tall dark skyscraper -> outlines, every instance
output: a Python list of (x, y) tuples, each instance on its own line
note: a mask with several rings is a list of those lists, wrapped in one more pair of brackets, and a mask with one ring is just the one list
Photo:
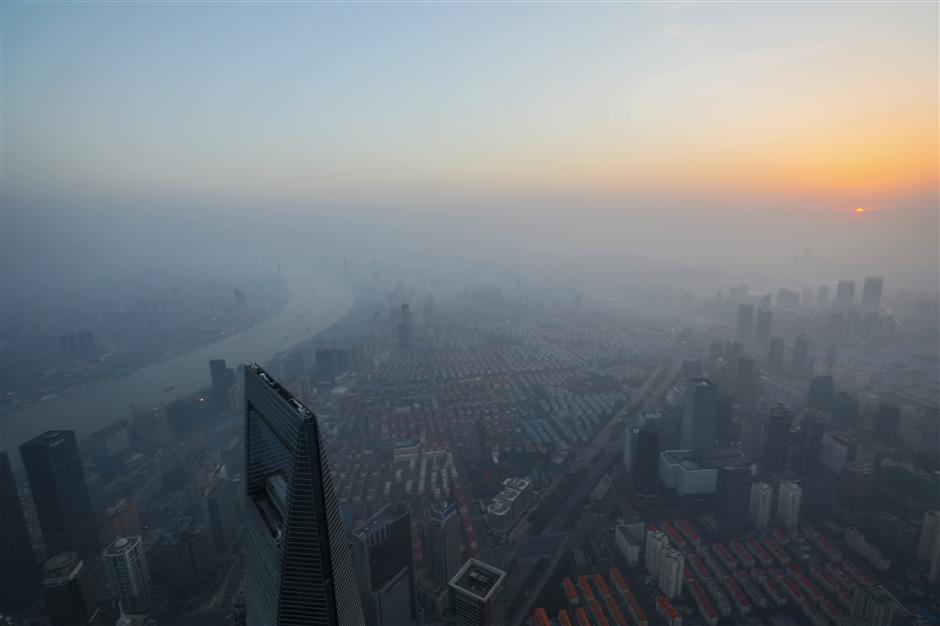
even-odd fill
[(801, 422), (799, 438), (798, 465), (797, 469), (804, 473), (813, 474), (818, 470), (826, 421), (825, 416), (818, 412), (810, 410), (803, 415)]
[(748, 341), (752, 339), (753, 335), (753, 329), (754, 307), (752, 304), (741, 304), (738, 309), (737, 320), (737, 339), (740, 341)]
[(448, 504), (438, 503), (432, 506), (428, 513), (428, 521), (429, 557), (432, 581), (440, 587), (446, 587), (450, 580), (462, 564), (460, 560), (461, 550), (461, 523), (456, 504), (452, 502)]
[(754, 400), (757, 375), (754, 359), (748, 356), (740, 356), (737, 362), (735, 381), (735, 399), (742, 404), (749, 404)]
[(0, 614), (13, 610), (21, 610), (29, 606), (36, 596), (38, 576), (38, 570), (20, 499), (6, 451), (0, 451), (0, 556), (0, 578), (3, 582), (0, 586)]
[(897, 445), (900, 423), (900, 410), (898, 406), (889, 404), (881, 404), (877, 413), (874, 418), (873, 433), (873, 440), (877, 443), (889, 446)]
[(781, 336), (771, 336), (768, 354), (768, 369), (775, 372), (780, 372), (783, 368), (785, 344), (785, 339)]
[(406, 626), (417, 621), (417, 602), (411, 538), (411, 514), (404, 503), (393, 503), (382, 508), (354, 532), (354, 553), (366, 621), (371, 626)]
[(413, 333), (413, 320), (409, 305), (406, 303), (401, 305), (400, 314), (400, 321), (398, 326), (399, 346), (402, 349), (407, 350), (412, 347)]
[(792, 423), (792, 413), (787, 407), (779, 403), (774, 403), (770, 408), (767, 424), (767, 435), (763, 461), (766, 468), (772, 471), (778, 471), (786, 468), (790, 439), (790, 431)]
[(807, 405), (812, 408), (828, 413), (832, 410), (835, 388), (832, 376), (826, 375), (821, 376), (815, 376), (811, 378), (808, 394)]
[(795, 311), (799, 309), (799, 303), (800, 295), (798, 292), (788, 289), (781, 289), (777, 291), (776, 307), (781, 310)]
[(506, 626), (508, 622), (507, 589), (507, 576), (506, 572), (475, 559), (469, 559), (449, 583), (450, 593), (450, 600), (448, 624), (455, 626)]
[(757, 311), (756, 318), (755, 341), (761, 345), (766, 345), (770, 339), (772, 324), (772, 310), (768, 309), (761, 309)]
[(214, 359), (209, 362), (212, 394), (213, 401), (217, 406), (222, 407), (226, 406), (228, 397), (228, 389), (232, 385), (234, 377), (234, 372), (230, 369), (226, 367), (226, 363), (224, 359)]
[(802, 373), (807, 370), (809, 363), (809, 354), (810, 340), (805, 334), (801, 334), (794, 340), (794, 348), (792, 364), (793, 371), (797, 373)]
[(687, 380), (685, 393), (681, 431), (681, 445), (683, 449), (689, 449), (698, 452), (703, 452), (713, 447), (716, 433), (716, 405), (717, 387), (709, 380), (705, 378), (696, 378)]
[(646, 498), (655, 497), (657, 493), (658, 479), (658, 434), (653, 430), (644, 428), (639, 431), (636, 453), (633, 458), (633, 468), (634, 488), (637, 495)]
[(256, 364), (245, 366), (246, 524), (246, 562), (245, 595), (247, 618), (249, 626), (358, 626), (365, 623), (350, 548), (344, 528), (316, 416)]
[(750, 487), (752, 479), (750, 469), (746, 467), (730, 466), (723, 466), (718, 469), (716, 489), (718, 512), (721, 523), (728, 529), (736, 531), (746, 527), (749, 521)]
[(97, 555), (100, 549), (96, 528), (95, 518), (85, 478), (81, 459), (73, 431), (49, 431), (22, 444), (19, 448), (48, 554), (75, 550), (82, 556), (89, 558)]
[(52, 626), (104, 626), (105, 622), (96, 604), (95, 587), (94, 580), (88, 567), (74, 550), (53, 555), (44, 565), (42, 588), (47, 610)]
[(882, 277), (869, 277), (865, 278), (862, 295), (861, 305), (864, 310), (872, 312), (876, 312), (880, 311), (884, 280)]
[(844, 280), (840, 280), (837, 285), (836, 298), (836, 306), (843, 308), (847, 308), (852, 306), (854, 300), (855, 286), (855, 281)]

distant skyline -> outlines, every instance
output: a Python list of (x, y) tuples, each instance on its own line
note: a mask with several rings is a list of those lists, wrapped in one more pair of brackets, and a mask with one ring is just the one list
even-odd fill
[(850, 210), (857, 204), (880, 210), (935, 208), (938, 164), (937, 3), (798, 3), (521, 5), (184, 3), (3, 3), (3, 155), (5, 188), (17, 196), (35, 193), (130, 196), (165, 192), (200, 197), (304, 200), (474, 193), (694, 196), (741, 199), (794, 198), (794, 209)]

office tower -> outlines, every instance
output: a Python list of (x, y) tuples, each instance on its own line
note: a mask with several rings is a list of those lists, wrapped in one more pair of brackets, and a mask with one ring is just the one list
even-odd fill
[(940, 543), (940, 511), (934, 510), (925, 513), (917, 550), (918, 561), (922, 563), (929, 563), (934, 555), (938, 543)]
[(130, 537), (119, 537), (104, 550), (102, 556), (107, 584), (115, 603), (119, 604), (124, 611), (131, 613), (143, 613), (149, 609), (151, 597), (151, 581), (142, 539), (139, 535)]
[(834, 382), (832, 376), (826, 375), (816, 376), (811, 378), (809, 388), (807, 400), (807, 405), (812, 408), (826, 412), (831, 412), (835, 389)]
[(868, 507), (872, 495), (874, 478), (874, 469), (871, 463), (860, 461), (853, 461), (844, 463), (840, 479), (839, 493), (838, 497), (841, 504), (847, 508), (854, 510), (863, 510)]
[(666, 548), (662, 556), (658, 582), (662, 593), (668, 598), (673, 599), (681, 595), (684, 569), (684, 558), (681, 552), (672, 548)]
[(754, 415), (741, 421), (740, 448), (750, 459), (755, 461), (761, 458), (763, 451), (763, 443), (765, 427), (765, 422)]
[(802, 488), (794, 482), (787, 481), (780, 484), (778, 495), (778, 505), (777, 510), (779, 519), (784, 526), (789, 529), (793, 529), (797, 528), (799, 522), (802, 496)]
[(723, 342), (719, 339), (713, 339), (709, 345), (708, 356), (707, 358), (709, 366), (715, 361), (722, 356), (723, 350)]
[(94, 357), (97, 353), (93, 333), (90, 331), (80, 331), (76, 333), (76, 339), (79, 356), (86, 359)]
[(0, 586), (0, 613), (10, 610), (21, 610), (29, 606), (36, 597), (36, 581), (38, 577), (38, 570), (16, 483), (5, 451), (0, 451), (0, 556), (0, 578), (3, 582)]
[(43, 570), (42, 589), (48, 615), (53, 626), (103, 626), (103, 619), (96, 604), (94, 579), (88, 568), (75, 551), (68, 551), (55, 555), (46, 561)]
[(338, 350), (333, 348), (325, 348), (315, 350), (315, 377), (318, 382), (325, 382), (332, 383), (339, 374), (338, 367), (338, 363), (339, 359)]
[(722, 442), (729, 442), (732, 436), (733, 406), (733, 400), (731, 396), (722, 392), (718, 392), (716, 399), (716, 438)]
[(836, 306), (842, 308), (848, 308), (852, 306), (854, 300), (855, 282), (847, 280), (840, 280), (838, 282), (836, 294)]
[(302, 352), (297, 349), (286, 354), (280, 362), (280, 379), (294, 388), (297, 380), (304, 372), (304, 365)]
[(95, 520), (81, 460), (73, 431), (48, 431), (22, 444), (19, 448), (47, 550), (50, 555), (75, 549), (80, 555), (92, 558), (100, 551)]
[(884, 279), (881, 277), (866, 277), (864, 283), (861, 303), (863, 310), (876, 313), (880, 311)]
[(785, 345), (785, 339), (781, 336), (776, 335), (770, 338), (768, 354), (768, 369), (774, 372), (781, 372), (783, 369), (783, 365)]
[(858, 399), (847, 392), (843, 391), (839, 391), (834, 394), (831, 414), (835, 422), (843, 426), (847, 426), (854, 427), (858, 418), (859, 404)]
[(750, 468), (744, 467), (723, 466), (718, 469), (716, 489), (718, 516), (723, 526), (728, 529), (741, 530), (747, 525), (749, 505), (751, 478)]
[(137, 535), (141, 534), (141, 528), (136, 497), (130, 501), (121, 497), (104, 510), (104, 525), (108, 541), (112, 541), (117, 538)]
[(375, 626), (403, 626), (416, 623), (417, 618), (417, 601), (411, 537), (411, 514), (404, 503), (392, 503), (383, 507), (353, 533), (354, 553), (366, 623)]
[(765, 345), (769, 342), (772, 328), (772, 310), (768, 309), (761, 309), (757, 311), (756, 318), (755, 339), (758, 344)]
[(626, 428), (624, 432), (624, 442), (623, 465), (627, 471), (632, 471), (633, 461), (637, 448), (639, 433), (639, 428)]
[(428, 511), (429, 559), (431, 570), (431, 579), (439, 586), (446, 587), (460, 566), (461, 542), (461, 521), (457, 509), (456, 503), (452, 502), (448, 504), (436, 503)]
[(234, 381), (234, 375), (233, 371), (226, 367), (226, 362), (222, 359), (214, 359), (209, 362), (210, 369), (211, 389), (212, 400), (215, 405), (219, 407), (226, 407), (228, 399), (228, 390)]
[(807, 370), (809, 363), (809, 349), (810, 343), (809, 339), (805, 334), (801, 334), (794, 340), (794, 348), (792, 366), (794, 372), (802, 374)]
[(872, 437), (875, 443), (880, 443), (887, 446), (892, 446), (897, 444), (900, 424), (900, 409), (895, 405), (885, 404), (881, 404), (874, 420)]
[(749, 404), (753, 401), (755, 393), (756, 377), (755, 363), (753, 358), (748, 356), (740, 356), (737, 362), (735, 381), (735, 399), (742, 404)]
[(202, 489), (204, 518), (211, 531), (215, 552), (220, 555), (226, 553), (236, 531), (237, 525), (234, 485), (228, 478), (226, 468), (222, 466), (211, 473)]
[(341, 516), (317, 418), (258, 365), (253, 363), (245, 366), (246, 412), (245, 422), (246, 472), (246, 574), (244, 583), (247, 621), (250, 626), (328, 625), (333, 626), (362, 625), (364, 621), (350, 550)]
[(408, 303), (401, 304), (400, 320), (398, 328), (399, 346), (402, 350), (407, 350), (412, 347), (413, 335), (413, 321)]
[(658, 434), (652, 430), (643, 427), (638, 434), (637, 447), (637, 452), (634, 456), (633, 474), (635, 491), (638, 496), (646, 498), (656, 497), (658, 484)]
[(448, 626), (506, 626), (508, 622), (508, 613), (506, 585), (506, 572), (471, 557), (455, 575), (449, 583), (450, 595)]
[(737, 320), (737, 337), (739, 341), (749, 341), (753, 336), (753, 328), (754, 306), (751, 304), (741, 304), (738, 309)]
[(821, 309), (827, 307), (829, 304), (829, 285), (820, 285), (817, 290), (816, 301), (816, 307)]
[(809, 410), (802, 417), (800, 426), (798, 454), (798, 470), (808, 474), (814, 474), (818, 468), (822, 447), (822, 443), (825, 427), (825, 416), (815, 411)]
[(788, 289), (780, 289), (777, 293), (776, 307), (780, 310), (795, 311), (799, 310), (799, 300), (800, 296), (798, 292)]
[(770, 407), (767, 425), (767, 437), (763, 461), (767, 469), (771, 471), (778, 471), (784, 469), (787, 463), (792, 419), (792, 414), (788, 408), (780, 403), (775, 403)]
[(859, 620), (867, 626), (889, 626), (893, 623), (894, 607), (894, 601), (891, 595), (883, 588), (870, 585), (860, 585), (855, 588), (851, 616), (854, 620)]
[(749, 501), (749, 516), (755, 527), (759, 530), (763, 530), (767, 528), (769, 524), (773, 502), (773, 489), (767, 482), (756, 482), (751, 485)]
[(700, 452), (713, 448), (716, 428), (716, 402), (717, 388), (712, 382), (704, 378), (688, 379), (686, 384), (681, 432), (681, 448)]
[(658, 579), (662, 569), (663, 558), (670, 545), (669, 540), (664, 532), (657, 530), (650, 530), (646, 535), (644, 563), (647, 570), (653, 577)]

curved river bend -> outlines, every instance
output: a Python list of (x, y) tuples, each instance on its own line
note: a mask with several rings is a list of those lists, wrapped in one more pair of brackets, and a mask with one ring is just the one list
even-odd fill
[[(209, 385), (209, 360), (218, 358), (225, 359), (229, 367), (250, 361), (262, 362), (314, 336), (336, 322), (352, 308), (353, 295), (341, 282), (328, 276), (307, 272), (308, 276), (286, 279), (289, 289), (288, 302), (282, 310), (270, 318), (237, 334), (210, 345), (147, 366), (120, 377), (103, 380), (73, 393), (0, 415), (0, 449), (14, 450), (23, 442), (49, 429), (71, 429), (80, 438), (119, 419), (132, 417), (131, 405), (146, 407), (188, 396)], [(10, 458), (18, 460), (18, 454), (11, 453)]]

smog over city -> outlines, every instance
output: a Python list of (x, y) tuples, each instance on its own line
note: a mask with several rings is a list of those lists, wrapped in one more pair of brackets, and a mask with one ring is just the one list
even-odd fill
[(940, 11), (938, 2), (366, 2), (4, 2), (0, 3), (0, 624), (40, 626), (309, 626), (918, 625), (940, 623)]

